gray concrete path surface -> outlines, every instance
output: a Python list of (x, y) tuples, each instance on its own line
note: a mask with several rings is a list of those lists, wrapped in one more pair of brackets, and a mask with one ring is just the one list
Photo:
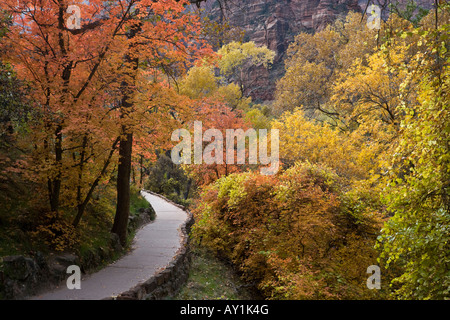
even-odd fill
[(50, 292), (44, 293), (31, 298), (35, 300), (99, 300), (114, 297), (134, 287), (139, 283), (150, 279), (159, 270), (167, 266), (172, 260), (181, 246), (181, 227), (188, 217), (186, 212), (161, 198), (145, 192), (141, 192), (146, 200), (150, 202), (157, 214), (156, 219), (143, 227), (136, 233), (131, 252), (127, 254), (114, 263), (97, 272), (81, 278), (81, 289), (75, 289), (69, 290), (64, 283), (58, 288)]

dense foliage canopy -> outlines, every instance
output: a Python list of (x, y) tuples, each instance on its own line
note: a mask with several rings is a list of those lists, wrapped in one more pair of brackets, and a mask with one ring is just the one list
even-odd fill
[[(82, 251), (87, 247), (97, 245), (113, 231), (125, 245), (131, 203), (139, 188), (148, 188), (190, 207), (196, 219), (192, 237), (199, 244), (230, 260), (248, 282), (256, 284), (267, 299), (446, 299), (450, 298), (450, 73), (450, 5), (436, 1), (436, 8), (428, 12), (411, 5), (403, 11), (393, 5), (388, 19), (377, 29), (367, 28), (365, 15), (353, 12), (316, 32), (297, 34), (285, 57), (285, 73), (277, 83), (275, 100), (256, 105), (250, 97), (255, 79), (252, 70), (272, 67), (276, 54), (265, 46), (239, 41), (242, 32), (225, 23), (220, 27), (189, 7), (189, 1), (159, 0), (71, 1), (82, 13), (79, 27), (67, 27), (73, 17), (66, 1), (3, 0), (0, 7), (0, 256), (27, 252)], [(261, 163), (175, 164), (169, 153), (176, 143), (170, 137), (179, 128), (194, 135), (194, 123), (201, 121), (202, 133), (213, 127), (225, 137), (228, 129), (252, 130), (279, 130), (280, 171), (272, 176), (259, 173)], [(381, 290), (370, 290), (366, 285), (368, 266), (380, 265), (382, 276)], [(213, 141), (200, 140), (202, 152)], [(250, 154), (250, 140), (245, 146), (245, 155)]]

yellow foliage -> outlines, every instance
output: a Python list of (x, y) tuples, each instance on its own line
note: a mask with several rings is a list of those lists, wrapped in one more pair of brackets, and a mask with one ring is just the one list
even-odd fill
[[(367, 57), (367, 64), (363, 63), (363, 60), (359, 58), (355, 59), (353, 64), (346, 70), (340, 73), (338, 78), (333, 86), (333, 93), (331, 100), (335, 110), (340, 114), (341, 121), (347, 126), (354, 128), (361, 124), (368, 124), (378, 120), (391, 125), (398, 126), (400, 121), (398, 110), (400, 99), (399, 93), (400, 85), (407, 75), (407, 69), (402, 67), (407, 61), (408, 57), (407, 52), (409, 47), (405, 44), (401, 42), (395, 45), (391, 44), (388, 51), (380, 51)], [(408, 92), (403, 92), (413, 99), (413, 91)]]
[(223, 101), (233, 110), (237, 109), (238, 110), (246, 110), (249, 106), (251, 102), (251, 97), (246, 97), (248, 98), (243, 97), (242, 93), (238, 85), (234, 83), (227, 84), (229, 85), (219, 87), (216, 93), (217, 99)]
[(376, 235), (380, 227), (380, 219), (371, 209), (364, 206), (359, 199), (362, 195), (357, 193), (351, 194), (345, 193), (339, 177), (326, 167), (297, 162), (294, 166), (275, 176), (264, 176), (251, 172), (232, 174), (222, 178), (205, 188), (194, 212), (197, 221), (193, 231), (193, 237), (203, 245), (226, 256), (238, 266), (247, 280), (256, 282), (268, 298), (283, 299), (376, 298), (379, 292), (371, 292), (365, 287), (366, 267), (376, 262), (376, 253), (373, 247)]
[(210, 98), (214, 101), (218, 101), (226, 103), (232, 110), (238, 109), (243, 110), (247, 109), (251, 102), (251, 97), (244, 98), (238, 85), (234, 83), (231, 83), (227, 85), (221, 85), (221, 78), (214, 75), (214, 69), (212, 65), (207, 66), (203, 65), (192, 67), (180, 83), (179, 88), (180, 93), (187, 96), (192, 99)]
[(189, 70), (186, 76), (180, 84), (180, 93), (188, 96), (193, 99), (198, 99), (204, 97), (208, 97), (217, 91), (218, 87), (218, 78), (215, 77), (213, 67), (211, 66), (195, 66)]
[(223, 46), (218, 52), (221, 58), (218, 62), (218, 66), (222, 75), (230, 82), (234, 82), (238, 84), (242, 93), (245, 93), (248, 88), (249, 74), (248, 69), (253, 66), (263, 66), (264, 68), (268, 68), (275, 58), (276, 53), (265, 46), (259, 47), (253, 42), (238, 43), (234, 41)]
[(58, 251), (62, 251), (73, 248), (79, 241), (79, 236), (73, 226), (63, 218), (61, 214), (56, 212), (48, 212), (42, 216), (42, 222), (37, 226), (35, 231), (31, 232), (32, 236), (44, 241), (51, 249)]
[(297, 161), (308, 161), (312, 163), (320, 163), (334, 169), (340, 176), (355, 180), (367, 178), (373, 169), (377, 167), (379, 154), (381, 148), (376, 141), (369, 142), (358, 132), (349, 133), (344, 131), (340, 131), (326, 123), (314, 122), (306, 119), (302, 110), (298, 108), (293, 112), (287, 112), (279, 119), (272, 122), (272, 129), (279, 129), (280, 135), (280, 156), (283, 163), (293, 163)]
[(219, 67), (224, 75), (232, 75), (236, 70), (243, 71), (246, 62), (249, 62), (254, 65), (262, 65), (267, 68), (268, 66), (273, 60), (275, 56), (275, 52), (265, 47), (259, 47), (253, 42), (240, 43), (234, 41), (222, 47), (217, 53), (222, 57), (219, 61)]
[(314, 34), (300, 33), (288, 49), (288, 56), (285, 63), (286, 67), (286, 74), (277, 84), (276, 100), (274, 104), (275, 111), (280, 114), (286, 111), (291, 111), (300, 106), (305, 110), (309, 110), (308, 115), (319, 114), (334, 117), (338, 115), (329, 101), (331, 93), (331, 88), (338, 75), (340, 70), (346, 70), (353, 62), (356, 57), (361, 57), (373, 51), (376, 45), (376, 32), (367, 28), (361, 20), (361, 13), (350, 13), (347, 17), (345, 22), (337, 21), (332, 25)]
[(252, 108), (246, 112), (245, 116), (245, 120), (249, 121), (254, 129), (270, 129), (271, 127), (270, 118), (264, 114), (264, 109), (262, 110), (259, 109), (258, 106), (253, 106), (253, 108)]

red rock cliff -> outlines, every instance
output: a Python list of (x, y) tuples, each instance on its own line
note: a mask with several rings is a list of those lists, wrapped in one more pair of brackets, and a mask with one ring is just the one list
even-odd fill
[[(225, 2), (225, 9), (220, 12), (224, 12), (231, 24), (238, 26), (246, 31), (245, 41), (253, 41), (259, 45), (265, 45), (277, 53), (273, 67), (268, 71), (258, 67), (251, 71), (253, 76), (257, 81), (257, 85), (250, 94), (257, 101), (272, 100), (276, 82), (284, 73), (283, 61), (287, 48), (299, 32), (312, 32), (322, 29), (328, 24), (334, 22), (339, 16), (343, 17), (350, 11), (362, 12), (366, 6), (368, 0), (234, 0)], [(209, 0), (201, 5), (214, 17), (218, 18), (220, 10), (216, 0)], [(430, 9), (434, 0), (416, 0), (421, 5)], [(402, 0), (399, 2), (405, 2), (408, 0)]]

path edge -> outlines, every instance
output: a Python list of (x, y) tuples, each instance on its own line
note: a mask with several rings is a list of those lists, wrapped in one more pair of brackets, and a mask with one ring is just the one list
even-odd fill
[(116, 297), (110, 297), (103, 300), (159, 300), (171, 295), (175, 295), (186, 282), (188, 278), (191, 264), (191, 252), (189, 244), (190, 240), (190, 235), (191, 228), (194, 223), (194, 218), (192, 214), (186, 207), (175, 202), (161, 195), (151, 191), (143, 189), (141, 191), (158, 197), (181, 209), (186, 213), (187, 217), (181, 226), (179, 231), (180, 235), (180, 247), (173, 258), (166, 267), (161, 270), (144, 282), (139, 283), (133, 288), (122, 293)]

